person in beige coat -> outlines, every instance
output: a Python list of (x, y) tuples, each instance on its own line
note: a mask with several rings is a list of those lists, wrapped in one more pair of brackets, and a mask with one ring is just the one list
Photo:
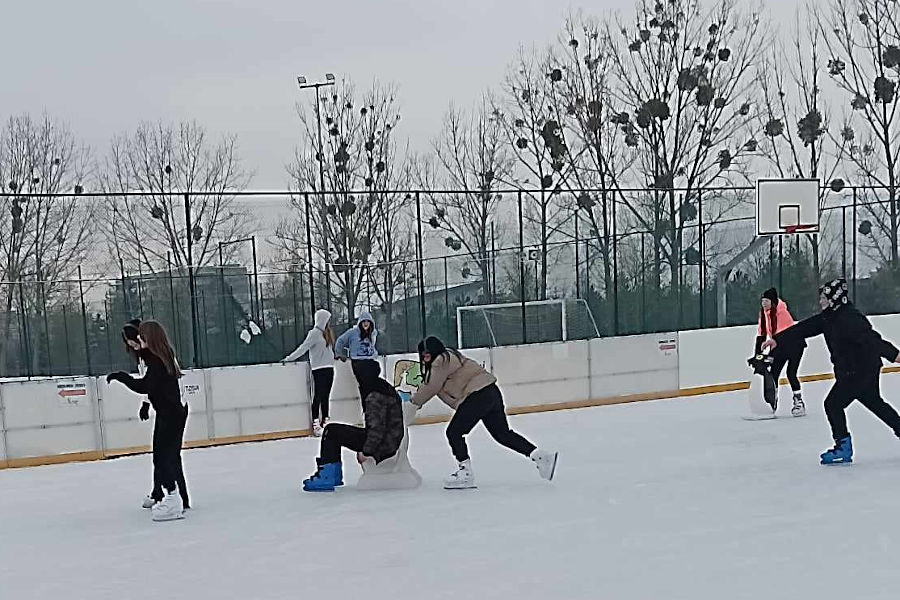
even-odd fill
[(495, 377), (474, 361), (464, 356), (458, 350), (447, 348), (438, 337), (430, 336), (419, 343), (418, 350), (424, 384), (413, 395), (411, 402), (419, 409), (436, 395), (455, 412), (445, 432), (452, 451), (459, 464), (458, 469), (443, 482), (446, 489), (463, 489), (476, 487), (469, 454), (465, 439), (479, 421), (483, 423), (492, 437), (502, 445), (532, 459), (544, 479), (550, 480), (554, 477), (558, 453), (539, 449), (509, 427), (502, 396)]

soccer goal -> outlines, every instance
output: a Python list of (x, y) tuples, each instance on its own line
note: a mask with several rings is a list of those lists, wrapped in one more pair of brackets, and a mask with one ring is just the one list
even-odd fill
[(599, 332), (594, 318), (586, 302), (582, 299), (556, 299), (558, 300), (532, 301), (524, 303), (524, 328), (523, 323), (523, 303), (513, 303), (467, 306), (457, 307), (457, 320), (458, 348), (488, 347), (532, 343), (586, 339), (599, 337)]

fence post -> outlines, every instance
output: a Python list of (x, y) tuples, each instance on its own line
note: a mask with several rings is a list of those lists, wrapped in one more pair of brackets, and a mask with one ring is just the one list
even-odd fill
[(316, 305), (314, 287), (313, 253), (311, 235), (311, 218), (310, 214), (311, 208), (309, 198), (309, 192), (304, 192), (305, 213), (305, 217), (307, 249), (308, 277), (308, 282), (310, 293), (310, 316), (312, 317), (317, 309)]
[[(619, 313), (618, 290), (618, 268), (617, 251), (619, 240), (617, 239), (616, 198), (615, 192), (612, 193), (612, 207), (611, 214), (613, 237), (612, 235), (613, 245), (613, 331), (614, 335), (618, 335), (619, 331)], [(606, 194), (605, 187), (602, 193)]]
[(846, 278), (847, 274), (847, 250), (846, 246), (847, 242), (846, 229), (846, 206), (841, 206), (842, 218), (842, 277)]
[(577, 299), (581, 299), (581, 285), (579, 269), (580, 260), (579, 251), (579, 215), (577, 201), (576, 201), (574, 225), (575, 245), (574, 249), (575, 257), (575, 272), (576, 294)]
[(698, 278), (699, 278), (699, 302), (700, 306), (699, 321), (699, 327), (703, 328), (705, 324), (705, 284), (706, 280), (705, 273), (706, 266), (705, 255), (705, 235), (703, 225), (702, 189), (698, 189), (698, 222), (699, 240), (698, 240), (700, 259)]
[(419, 282), (419, 302), (421, 325), (422, 338), (427, 337), (427, 329), (425, 295), (424, 260), (424, 255), (420, 193), (416, 192), (415, 196), (417, 220), (418, 274)]
[(783, 236), (779, 236), (778, 239), (779, 264), (778, 277), (778, 289), (781, 290), (783, 289)]
[(641, 309), (642, 329), (642, 333), (647, 333), (647, 318), (646, 295), (646, 264), (645, 241), (645, 233), (641, 231)]
[(445, 328), (446, 332), (445, 335), (449, 336), (451, 332), (450, 325), (449, 293), (448, 272), (448, 263), (446, 255), (443, 258), (445, 302), (445, 321), (446, 323)]
[(79, 288), (80, 296), (80, 304), (82, 316), (82, 321), (87, 368), (87, 373), (90, 377), (92, 373), (92, 366), (88, 330), (88, 326), (85, 301), (84, 300), (82, 269), (80, 265), (78, 267)]
[(18, 278), (19, 296), (19, 309), (21, 338), (20, 343), (20, 348), (24, 355), (23, 360), (29, 380), (33, 375), (27, 318), (27, 311), (25, 303), (23, 288), (24, 283), (20, 273)]
[(527, 343), (526, 305), (525, 290), (525, 273), (524, 250), (523, 213), (523, 205), (522, 192), (520, 189), (517, 194), (518, 204), (518, 234), (519, 240), (518, 257), (520, 276), (521, 323), (523, 339), (523, 344)]
[(190, 195), (186, 191), (184, 194), (184, 207), (187, 241), (187, 246), (188, 278), (191, 314), (191, 326), (193, 355), (192, 366), (197, 367), (202, 366), (199, 354), (199, 342), (197, 329), (198, 319), (196, 301), (196, 292), (194, 275), (193, 254), (193, 229), (191, 225), (191, 216)]
[(496, 254), (495, 231), (495, 227), (493, 221), (491, 223), (491, 299), (491, 303), (496, 303)]
[(857, 300), (856, 292), (857, 282), (857, 188), (853, 187), (853, 211), (852, 218), (853, 222), (852, 233), (852, 299), (855, 303)]

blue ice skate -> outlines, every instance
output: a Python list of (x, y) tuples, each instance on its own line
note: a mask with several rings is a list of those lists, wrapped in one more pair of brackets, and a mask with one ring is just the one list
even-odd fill
[(342, 464), (339, 462), (320, 465), (318, 471), (308, 479), (303, 482), (303, 490), (309, 492), (330, 491), (334, 491), (335, 487), (343, 484), (342, 477)]
[(826, 465), (852, 463), (852, 457), (853, 453), (851, 437), (849, 436), (837, 441), (834, 447), (821, 455), (821, 464)]

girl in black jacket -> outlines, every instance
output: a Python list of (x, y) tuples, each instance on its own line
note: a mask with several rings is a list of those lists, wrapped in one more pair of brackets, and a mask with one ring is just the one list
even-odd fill
[(900, 438), (900, 414), (880, 397), (879, 381), (883, 358), (892, 362), (900, 362), (900, 351), (874, 330), (866, 317), (849, 302), (846, 280), (839, 278), (821, 286), (819, 300), (822, 312), (796, 324), (763, 344), (763, 347), (792, 346), (807, 338), (823, 335), (834, 367), (835, 383), (829, 392), (824, 405), (836, 446), (821, 455), (821, 464), (846, 463), (852, 462), (852, 441), (848, 431), (845, 410), (854, 400), (858, 400), (894, 431)]
[(147, 396), (157, 415), (153, 438), (153, 456), (155, 480), (165, 491), (165, 495), (152, 508), (153, 520), (162, 521), (183, 518), (185, 503), (179, 492), (179, 482), (186, 499), (186, 488), (181, 460), (181, 449), (188, 411), (187, 405), (181, 401), (181, 386), (179, 380), (182, 375), (164, 328), (154, 320), (140, 323), (137, 341), (140, 348), (138, 354), (146, 365), (146, 374), (139, 379), (123, 372), (115, 372), (107, 376), (107, 382), (119, 381), (135, 392)]
[(396, 455), (404, 435), (404, 424), (401, 398), (393, 386), (375, 374), (362, 370), (360, 386), (369, 392), (363, 399), (365, 428), (330, 422), (324, 429), (316, 472), (303, 482), (303, 490), (309, 492), (332, 491), (343, 484), (341, 453), (343, 447), (357, 452), (357, 461), (362, 465), (369, 456), (377, 463)]

